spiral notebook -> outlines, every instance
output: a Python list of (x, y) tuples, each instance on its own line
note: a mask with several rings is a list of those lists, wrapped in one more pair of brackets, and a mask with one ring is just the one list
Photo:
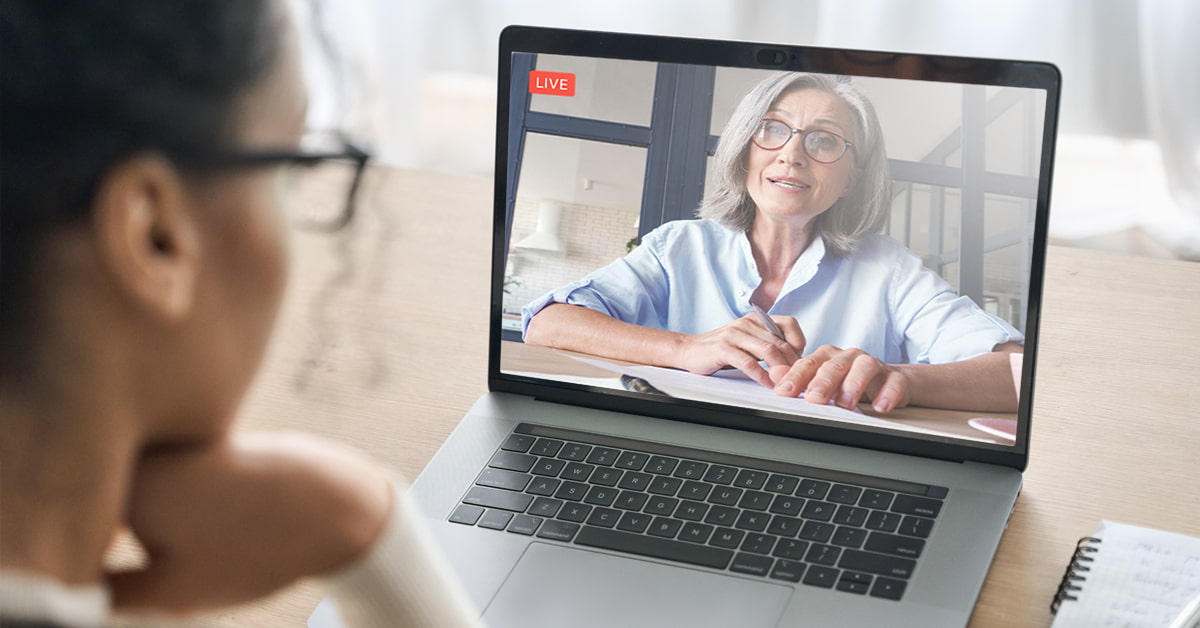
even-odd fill
[(1102, 520), (1091, 536), (1081, 538), (1063, 576), (1051, 607), (1055, 615), (1054, 628), (1081, 626), (1111, 626), (1123, 628), (1167, 627), (1191, 600), (1200, 594), (1200, 538), (1153, 529)]

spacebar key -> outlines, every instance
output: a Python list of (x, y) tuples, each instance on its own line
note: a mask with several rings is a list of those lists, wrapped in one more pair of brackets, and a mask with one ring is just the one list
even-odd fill
[(590, 526), (584, 526), (574, 539), (577, 544), (619, 551), (702, 566), (723, 569), (727, 567), (735, 552), (729, 550), (623, 532)]

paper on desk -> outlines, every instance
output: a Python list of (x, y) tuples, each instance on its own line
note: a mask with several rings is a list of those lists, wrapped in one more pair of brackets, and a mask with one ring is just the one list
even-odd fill
[(1188, 602), (1200, 593), (1200, 538), (1153, 529), (1102, 520), (1091, 536), (1102, 540), (1091, 545), (1097, 550), (1089, 555), (1095, 559), (1086, 565), (1090, 570), (1079, 574), (1087, 579), (1075, 583), (1080, 587), (1076, 600), (1063, 600), (1053, 623), (1053, 628), (1107, 626), (1135, 628), (1168, 626)]
[(619, 376), (624, 374), (643, 378), (657, 388), (674, 396), (701, 401), (795, 414), (802, 414), (837, 421), (943, 436), (948, 434), (939, 431), (911, 426), (901, 422), (882, 419), (830, 405), (811, 404), (802, 398), (783, 397), (755, 382), (739, 371), (733, 370), (719, 371), (712, 375), (699, 375), (680, 370), (660, 367), (636, 365), (620, 365), (606, 360), (561, 353), (565, 356), (614, 373), (616, 377), (604, 383), (596, 383), (597, 378), (571, 378), (579, 383), (621, 389)]

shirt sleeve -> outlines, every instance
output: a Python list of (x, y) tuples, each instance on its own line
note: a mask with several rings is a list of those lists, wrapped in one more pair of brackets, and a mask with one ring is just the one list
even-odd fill
[(400, 489), (394, 495), (392, 511), (387, 526), (369, 553), (350, 565), (321, 579), (335, 601), (344, 624), (348, 628), (399, 628), (414, 627), (463, 628), (482, 628), (478, 613), (459, 585), (457, 579), (436, 549), (417, 512), (416, 504)]
[(526, 332), (531, 318), (551, 303), (563, 303), (585, 307), (624, 322), (664, 329), (669, 291), (669, 275), (663, 263), (662, 252), (676, 230), (668, 223), (644, 236), (640, 245), (627, 255), (591, 273), (582, 279), (554, 290), (531, 302), (522, 309), (522, 334)]
[(944, 279), (923, 265), (918, 257), (906, 249), (899, 251), (891, 283), (891, 297), (896, 327), (902, 336), (901, 340), (909, 363), (938, 364), (964, 360), (992, 351), (996, 345), (1008, 342), (1024, 343), (1022, 334), (1005, 321), (986, 312), (967, 296), (958, 295)]

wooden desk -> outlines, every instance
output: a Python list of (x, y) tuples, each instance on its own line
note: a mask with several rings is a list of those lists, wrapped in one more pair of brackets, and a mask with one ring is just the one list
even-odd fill
[[(1200, 536), (1200, 265), (1053, 247), (1048, 260), (1030, 463), (1024, 489), (974, 613), (971, 627), (1048, 626), (1048, 605), (1077, 538), (1090, 532), (1101, 517)], [(415, 477), (485, 387), (492, 181), (404, 171), (373, 172), (367, 187), (367, 206), (349, 231), (335, 236), (301, 235), (296, 238), (293, 282), (266, 367), (247, 401), (241, 429), (302, 429), (359, 446), (405, 476)], [(301, 626), (322, 595), (312, 584), (302, 584), (264, 601), (194, 623), (198, 626)]]

